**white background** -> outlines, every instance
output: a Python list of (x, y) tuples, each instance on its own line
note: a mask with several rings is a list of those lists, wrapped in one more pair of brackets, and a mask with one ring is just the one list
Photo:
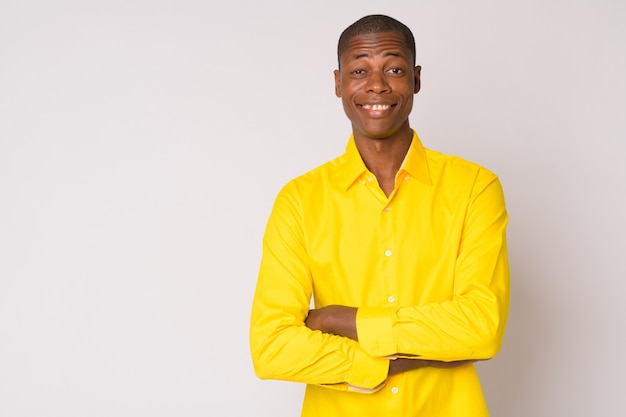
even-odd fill
[(411, 121), (427, 147), (465, 157), (496, 171), (504, 185), (510, 217), (509, 238), (512, 279), (512, 299), (509, 326), (500, 356), (478, 366), (493, 417), (626, 416), (625, 304), (626, 122), (626, 3), (619, 1), (316, 1), (21, 1), (0, 1), (0, 417), (183, 416), (296, 416), (300, 409), (303, 385), (255, 378), (248, 351), (248, 319), (260, 256), (262, 233), (276, 193), (287, 180), (343, 152), (350, 126), (333, 91), (336, 41), (343, 28), (367, 13), (386, 13), (401, 20), (415, 31), (423, 90), (417, 97)]

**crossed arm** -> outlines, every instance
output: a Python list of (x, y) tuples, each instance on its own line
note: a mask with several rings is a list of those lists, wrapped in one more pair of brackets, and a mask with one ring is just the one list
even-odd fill
[[(346, 337), (353, 340), (358, 341), (358, 337), (356, 325), (356, 320), (357, 308), (338, 305), (331, 305), (318, 309), (310, 310), (304, 325), (313, 330), (320, 330), (322, 332)], [(389, 376), (403, 372), (425, 367), (452, 368), (465, 365), (476, 362), (475, 360), (464, 360), (448, 362), (429, 360), (400, 358), (390, 361), (389, 370)]]

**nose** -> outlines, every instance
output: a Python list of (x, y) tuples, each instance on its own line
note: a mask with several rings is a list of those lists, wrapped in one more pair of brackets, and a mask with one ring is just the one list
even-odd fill
[(376, 72), (371, 73), (367, 83), (366, 88), (367, 92), (381, 93), (388, 92), (392, 89), (391, 88), (386, 78), (384, 73), (376, 71)]

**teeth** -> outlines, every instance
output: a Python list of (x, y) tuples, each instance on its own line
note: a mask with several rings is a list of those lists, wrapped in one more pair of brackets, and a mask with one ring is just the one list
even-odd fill
[(364, 108), (368, 110), (380, 111), (381, 110), (386, 110), (390, 108), (390, 105), (376, 104), (372, 105), (363, 105), (363, 109)]

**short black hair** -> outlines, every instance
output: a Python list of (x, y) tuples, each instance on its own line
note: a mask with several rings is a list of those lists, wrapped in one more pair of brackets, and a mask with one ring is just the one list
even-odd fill
[(339, 67), (342, 53), (346, 51), (349, 40), (356, 36), (374, 33), (393, 32), (398, 33), (403, 36), (407, 46), (411, 51), (413, 55), (413, 65), (415, 65), (416, 59), (416, 55), (415, 40), (412, 31), (406, 25), (395, 19), (385, 15), (376, 14), (374, 15), (368, 15), (361, 18), (346, 28), (340, 36), (338, 44), (337, 52)]

